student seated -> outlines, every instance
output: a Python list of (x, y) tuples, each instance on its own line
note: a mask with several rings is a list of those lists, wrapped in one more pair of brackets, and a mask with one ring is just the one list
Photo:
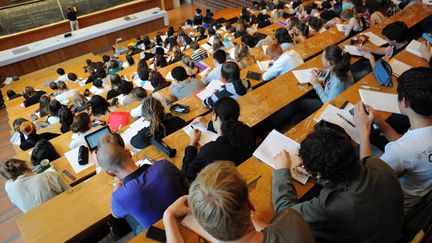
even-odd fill
[(344, 31), (345, 38), (346, 37), (348, 37), (353, 36), (359, 33), (365, 29), (366, 27), (366, 23), (362, 17), (357, 16), (355, 12), (351, 9), (346, 9), (341, 13), (341, 17), (342, 19), (346, 24), (347, 25)]
[(309, 36), (311, 37), (317, 35), (317, 34), (325, 32), (327, 30), (323, 27), (324, 25), (324, 23), (322, 19), (318, 17), (312, 17), (308, 19), (309, 31)]
[(93, 80), (93, 86), (89, 89), (90, 90), (88, 91), (94, 95), (99, 95), (105, 92), (106, 91), (108, 91), (104, 88), (103, 81), (100, 79), (97, 79)]
[(36, 91), (33, 87), (29, 86), (26, 86), (24, 90), (23, 95), (25, 99), (25, 100), (23, 103), (24, 107), (28, 107), (30, 106), (38, 103), (42, 95), (46, 94), (46, 92), (42, 90), (38, 91)]
[(56, 71), (58, 75), (60, 75), (56, 80), (55, 82), (64, 81), (68, 80), (68, 77), (64, 69), (62, 68), (58, 68)]
[(237, 115), (226, 115), (239, 110), (238, 103), (234, 101), (231, 98), (227, 97), (220, 100), (213, 106), (212, 121), (212, 125), (214, 129), (219, 136), (216, 140), (203, 145), (198, 151), (197, 145), (201, 134), (200, 130), (195, 129), (191, 135), (189, 143), (185, 150), (185, 154), (183, 160), (182, 171), (184, 175), (192, 181), (202, 169), (211, 163), (217, 160), (228, 160), (232, 161), (237, 165), (241, 164), (244, 161), (251, 156), (255, 148), (255, 137), (251, 128), (236, 119), (223, 120), (223, 117), (234, 117)]
[(102, 97), (98, 95), (93, 95), (89, 102), (91, 110), (91, 115), (97, 117), (103, 116), (108, 113), (110, 112), (109, 109), (110, 104)]
[(163, 88), (168, 87), (171, 85), (171, 82), (166, 81), (166, 80), (159, 71), (152, 71), (150, 74), (149, 81), (154, 89), (153, 88), (153, 93), (163, 89)]
[(173, 55), (170, 59), (168, 63), (168, 64), (172, 64), (182, 60), (183, 54), (181, 51), (180, 47), (176, 46), (174, 46), (172, 50), (173, 51)]
[(5, 184), (5, 190), (11, 202), (19, 208), (22, 212), (27, 212), (70, 188), (70, 186), (66, 183), (57, 172), (48, 171), (38, 174), (33, 174), (26, 161), (11, 158), (0, 163), (0, 173), (3, 178), (7, 180)]
[(234, 60), (238, 65), (241, 68), (239, 69), (243, 69), (247, 67), (255, 64), (256, 62), (255, 58), (251, 55), (250, 55), (248, 46), (245, 45), (247, 44), (242, 43), (238, 43), (235, 47), (234, 56)]
[(198, 8), (196, 8), (195, 11), (195, 15), (193, 21), (193, 25), (202, 25), (203, 21), (203, 16), (201, 14), (202, 10)]
[(47, 159), (51, 162), (59, 158), (60, 158), (60, 156), (57, 152), (54, 147), (50, 142), (43, 139), (39, 141), (38, 141), (34, 147), (31, 154), (31, 161), (34, 167), (40, 164), (42, 160)]
[(59, 110), (63, 107), (60, 103), (60, 102), (54, 99), (53, 98), (50, 102), (49, 110), (50, 112), (48, 113), (50, 113), (48, 118), (47, 121), (50, 125), (58, 123), (60, 121), (59, 116)]
[(156, 99), (151, 96), (144, 98), (141, 110), (143, 119), (150, 123), (150, 125), (141, 129), (135, 136), (133, 136), (130, 142), (135, 148), (142, 149), (150, 145), (150, 138), (160, 139), (172, 133), (185, 126), (186, 122), (180, 118), (169, 114), (165, 113), (165, 110), (160, 101)]
[(20, 126), (23, 122), (28, 121), (27, 119), (23, 118), (18, 118), (14, 120), (12, 124), (13, 130), (14, 133), (12, 135), (10, 139), (10, 143), (14, 145), (18, 145), (19, 146), (21, 142), (21, 139), (23, 136), (22, 132), (19, 130)]
[(174, 79), (169, 89), (170, 89), (170, 95), (176, 99), (180, 100), (181, 99), (188, 96), (193, 94), (197, 91), (203, 88), (204, 86), (203, 82), (201, 80), (194, 78), (190, 78), (187, 74), (185, 69), (181, 66), (176, 66), (171, 72), (172, 76)]
[(285, 51), (290, 47), (293, 45), (293, 41), (287, 29), (280, 27), (282, 28), (278, 28), (275, 33), (275, 39), (283, 51)]
[(84, 112), (77, 114), (73, 119), (73, 121), (71, 125), (70, 124), (70, 129), (73, 133), (69, 147), (72, 149), (74, 149), (81, 146), (86, 144), (84, 137), (88, 134), (90, 133), (92, 126), (92, 122), (90, 117), (88, 113)]
[(177, 168), (170, 162), (165, 160), (156, 162), (152, 165), (145, 164), (140, 167), (132, 159), (131, 153), (115, 143), (105, 143), (98, 149), (97, 158), (98, 164), (110, 175), (122, 180), (121, 186), (113, 192), (111, 202), (113, 216), (117, 218), (125, 218), (131, 226), (136, 235), (161, 219), (166, 208), (178, 198), (185, 194), (187, 189), (187, 183)]
[(307, 25), (300, 22), (296, 22), (292, 29), (293, 31), (294, 42), (296, 43), (300, 43), (305, 41), (305, 40), (309, 38), (309, 28)]
[(29, 121), (24, 121), (26, 122), (22, 122), (19, 128), (19, 132), (21, 133), (21, 140), (20, 149), (24, 151), (33, 148), (37, 142), (43, 139), (48, 140), (49, 140), (58, 136), (59, 134), (52, 133), (46, 132), (47, 133), (37, 134), (36, 131), (36, 127), (33, 123)]
[(75, 90), (75, 91), (72, 97), (73, 103), (73, 105), (69, 108), (75, 112), (80, 112), (88, 109), (90, 105), (90, 104), (84, 96), (78, 93), (79, 92)]
[[(170, 206), (168, 207), (163, 216), (163, 222), (165, 229), (167, 238), (167, 242), (184, 242), (184, 241), (177, 225), (180, 219), (190, 212), (201, 227), (217, 240), (224, 242), (304, 242), (302, 243), (314, 242), (313, 236), (308, 226), (304, 221), (301, 215), (293, 209), (285, 208), (276, 213), (270, 223), (261, 231), (256, 231), (254, 225), (256, 219), (251, 218), (251, 212), (255, 210), (249, 199), (249, 191), (247, 183), (243, 177), (238, 171), (232, 162), (224, 161), (216, 161), (205, 168), (201, 171), (189, 189), (189, 195), (181, 197)], [(277, 206), (279, 202), (274, 202)]]
[(273, 43), (266, 48), (266, 53), (274, 63), (268, 68), (268, 70), (263, 73), (262, 78), (265, 82), (273, 79), (286, 73), (294, 68), (299, 65), (303, 63), (303, 61), (299, 54), (294, 51), (289, 51), (284, 53), (281, 47), (277, 43)]
[(332, 100), (341, 93), (348, 88), (354, 83), (353, 77), (350, 70), (350, 56), (348, 53), (344, 53), (340, 47), (336, 45), (333, 45), (328, 47), (323, 51), (322, 56), (322, 61), (324, 69), (313, 69), (313, 75), (310, 81), (314, 88), (322, 103), (328, 102)]
[(191, 57), (194, 62), (198, 62), (208, 57), (208, 56), (207, 52), (203, 49), (200, 48), (198, 43), (194, 41), (189, 45), (194, 52)]
[[(318, 184), (323, 187), (317, 196), (307, 201), (298, 202), (290, 171), (291, 165), (290, 155), (284, 150), (275, 157), (275, 169), (273, 173), (272, 188), (272, 199), (279, 204), (274, 204), (275, 211), (279, 212), (282, 208), (290, 207), (302, 214), (304, 219), (309, 225), (316, 239), (327, 242), (395, 242), (400, 235), (403, 219), (403, 196), (401, 188), (396, 176), (392, 169), (381, 160), (373, 157), (368, 157), (361, 160), (357, 156), (350, 137), (343, 128), (325, 121), (322, 121), (315, 126), (315, 130), (307, 136), (300, 146), (299, 155), (305, 170), (314, 177)], [(302, 171), (301, 165), (294, 165), (295, 169)]]
[(123, 67), (119, 65), (119, 63), (115, 60), (111, 60), (109, 66), (108, 70), (108, 74), (114, 74), (118, 72), (123, 70)]
[(207, 98), (203, 101), (203, 105), (210, 108), (213, 107), (216, 102), (220, 99), (224, 97), (230, 97), (236, 99), (240, 96), (244, 96), (251, 87), (250, 81), (243, 82), (240, 78), (240, 70), (237, 64), (233, 62), (225, 62), (221, 68), (221, 81), (225, 82), (226, 84), (222, 86), (212, 95)]
[(188, 55), (183, 55), (182, 60), (183, 67), (184, 67), (187, 73), (187, 75), (191, 77), (195, 77), (197, 73), (201, 72), (200, 71), (198, 67), (196, 67), (194, 62), (192, 58)]
[(226, 61), (227, 56), (224, 50), (221, 49), (217, 50), (213, 53), (214, 64), (214, 68), (209, 68), (203, 72), (205, 72), (202, 82), (203, 80), (204, 85), (206, 85), (212, 81), (213, 80), (220, 80), (222, 79), (221, 70), (222, 66)]
[(360, 131), (360, 157), (364, 158), (372, 155), (370, 138), (371, 128), (373, 121), (380, 129), (389, 142), (385, 147), (381, 159), (391, 166), (396, 173), (398, 177), (404, 193), (404, 203), (405, 213), (412, 211), (425, 195), (432, 190), (432, 163), (431, 165), (432, 151), (431, 147), (432, 141), (432, 73), (431, 69), (421, 67), (408, 70), (399, 77), (397, 90), (400, 110), (402, 114), (408, 117), (411, 127), (406, 133), (402, 135), (397, 132), (386, 122), (385, 117), (381, 112), (375, 111), (372, 107), (368, 107), (369, 115), (365, 112), (362, 102), (356, 105), (355, 114), (356, 123)]
[(410, 33), (408, 27), (405, 23), (400, 21), (397, 21), (387, 25), (381, 32), (384, 38), (388, 42), (388, 46), (384, 47), (373, 48), (365, 47), (361, 46), (361, 52), (364, 57), (369, 60), (370, 66), (374, 67), (376, 62), (373, 54), (380, 56), (384, 56), (384, 60), (388, 60), (395, 55), (405, 48), (405, 46), (409, 44)]
[(118, 86), (118, 91), (120, 94), (121, 95), (117, 96), (118, 100), (121, 105), (124, 105), (123, 100), (132, 92), (133, 88), (133, 83), (126, 80), (121, 80)]
[(127, 105), (136, 101), (140, 101), (144, 99), (147, 95), (146, 91), (141, 87), (135, 87), (137, 88), (133, 88), (133, 90), (122, 100), (123, 105)]
[(59, 111), (59, 117), (60, 121), (59, 121), (61, 125), (60, 130), (63, 133), (70, 131), (70, 127), (73, 121), (74, 115), (70, 109), (66, 107), (62, 107)]
[(109, 100), (120, 95), (119, 88), (120, 84), (122, 80), (120, 76), (118, 74), (114, 74), (110, 76), (110, 78), (111, 90), (108, 91), (106, 99)]
[(51, 99), (50, 97), (46, 95), (42, 95), (40, 98), (39, 103), (39, 107), (36, 113), (37, 116), (41, 118), (44, 117), (48, 116), (50, 113), (50, 105)]

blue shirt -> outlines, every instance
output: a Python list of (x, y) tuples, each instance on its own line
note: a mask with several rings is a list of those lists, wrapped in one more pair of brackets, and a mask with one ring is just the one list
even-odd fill
[(353, 78), (351, 72), (348, 72), (347, 77), (343, 80), (337, 77), (337, 75), (329, 69), (326, 69), (323, 74), (324, 78), (324, 82), (322, 86), (321, 84), (314, 85), (314, 88), (317, 94), (323, 103), (324, 103), (328, 102), (332, 100), (345, 90), (351, 86), (354, 83)]
[(178, 198), (186, 194), (186, 190), (183, 185), (184, 179), (179, 170), (168, 161), (164, 160), (157, 162), (149, 167), (144, 165), (124, 178), (123, 185), (112, 194), (112, 214), (116, 217), (123, 218), (129, 215), (136, 219), (140, 223), (142, 227), (146, 229), (161, 219), (165, 210)]

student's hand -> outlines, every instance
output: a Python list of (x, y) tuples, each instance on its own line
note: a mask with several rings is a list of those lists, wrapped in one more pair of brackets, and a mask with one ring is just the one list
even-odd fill
[(290, 169), (291, 165), (291, 159), (289, 153), (285, 150), (283, 150), (273, 158), (275, 162), (274, 165), (274, 166), (276, 170), (281, 169)]
[(386, 119), (385, 112), (382, 112), (374, 110), (372, 107), (368, 106), (368, 112), (373, 115), (374, 119), (374, 121), (379, 127), (382, 124), (386, 123)]
[(167, 217), (171, 217), (180, 218), (186, 216), (190, 211), (190, 209), (188, 205), (188, 197), (189, 196), (185, 195), (179, 198), (166, 209), (164, 213), (164, 218)]
[(356, 105), (354, 109), (354, 116), (356, 124), (359, 128), (361, 133), (362, 132), (366, 132), (369, 133), (371, 125), (374, 119), (374, 117), (373, 112), (369, 112), (369, 114), (367, 114), (363, 104), (360, 100)]
[(196, 117), (191, 123), (192, 124), (198, 124), (207, 125), (208, 123), (207, 119), (205, 117), (199, 116), (200, 117)]
[(310, 82), (313, 86), (316, 86), (321, 84), (321, 81), (319, 79), (320, 75), (320, 71), (317, 70), (319, 69), (315, 69), (313, 70), (312, 71), (312, 76)]
[(374, 59), (374, 57), (371, 52), (362, 50), (360, 49), (359, 51), (362, 56), (369, 60)]
[(190, 140), (189, 144), (190, 146), (194, 146), (195, 147), (198, 143), (198, 142), (200, 139), (201, 135), (201, 131), (197, 129), (194, 129), (190, 136)]

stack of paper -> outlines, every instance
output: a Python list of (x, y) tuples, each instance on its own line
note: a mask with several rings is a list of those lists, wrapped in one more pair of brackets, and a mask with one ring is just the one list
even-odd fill
[(212, 141), (214, 141), (218, 138), (218, 134), (215, 133), (207, 130), (208, 129), (201, 124), (192, 124), (194, 125), (189, 125), (183, 128), (183, 131), (190, 136), (195, 128), (201, 131), (201, 134), (200, 139), (198, 142), (198, 144), (202, 146)]
[(398, 105), (399, 100), (398, 102), (397, 94), (392, 94), (374, 91), (359, 89), (359, 93), (362, 101), (365, 104), (370, 106), (376, 110), (400, 114), (401, 113)]
[(412, 40), (406, 48), (407, 51), (421, 58), (423, 58), (429, 60), (429, 59), (431, 55), (428, 50), (427, 46), (418, 41), (414, 40)]
[(198, 98), (202, 101), (204, 101), (204, 100), (212, 95), (224, 85), (225, 85), (225, 83), (219, 80), (213, 80), (204, 88), (196, 92), (195, 95)]
[(339, 32), (345, 32), (347, 25), (341, 24), (336, 24), (336, 27)]
[(344, 49), (346, 53), (347, 52), (351, 55), (358, 56), (362, 56), (362, 53), (361, 55), (360, 51), (357, 46), (351, 45), (344, 45)]
[(390, 62), (390, 66), (392, 67), (393, 76), (394, 74), (397, 78), (398, 77), (404, 73), (406, 71), (412, 68), (412, 67), (396, 59), (392, 59)]
[(76, 148), (71, 150), (65, 153), (65, 156), (71, 166), (76, 174), (77, 174), (86, 169), (94, 165), (94, 156), (89, 152), (89, 163), (85, 165), (80, 165), (78, 162), (79, 147)]
[(266, 72), (269, 68), (273, 62), (272, 60), (267, 60), (269, 61), (257, 61), (258, 67), (259, 67), (261, 71)]
[(313, 75), (312, 73), (313, 69), (305, 69), (301, 70), (294, 70), (292, 71), (294, 75), (300, 84), (301, 83), (309, 83)]
[(367, 39), (373, 43), (373, 44), (377, 46), (381, 46), (387, 43), (387, 41), (386, 41), (382, 38), (375, 34), (371, 32), (367, 32), (363, 34), (369, 37), (369, 39)]
[(255, 157), (274, 168), (274, 157), (279, 153), (284, 150), (288, 151), (291, 157), (291, 174), (293, 178), (303, 184), (307, 182), (309, 176), (300, 173), (294, 168), (300, 164), (300, 159), (298, 156), (298, 152), (300, 144), (273, 129), (253, 154)]
[(349, 111), (344, 109), (340, 109), (330, 104), (327, 103), (315, 114), (314, 119), (317, 122), (324, 120), (331, 123), (338, 125), (344, 129), (347, 133), (356, 143), (360, 144), (360, 140), (359, 131), (357, 126), (353, 117), (349, 112)]

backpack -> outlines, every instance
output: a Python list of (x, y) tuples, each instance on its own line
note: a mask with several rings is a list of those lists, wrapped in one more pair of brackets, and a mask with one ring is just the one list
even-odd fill
[(392, 77), (392, 69), (390, 65), (385, 61), (381, 59), (379, 60), (378, 60), (373, 70), (374, 75), (376, 79), (380, 85), (385, 86), (391, 87), (393, 86)]

